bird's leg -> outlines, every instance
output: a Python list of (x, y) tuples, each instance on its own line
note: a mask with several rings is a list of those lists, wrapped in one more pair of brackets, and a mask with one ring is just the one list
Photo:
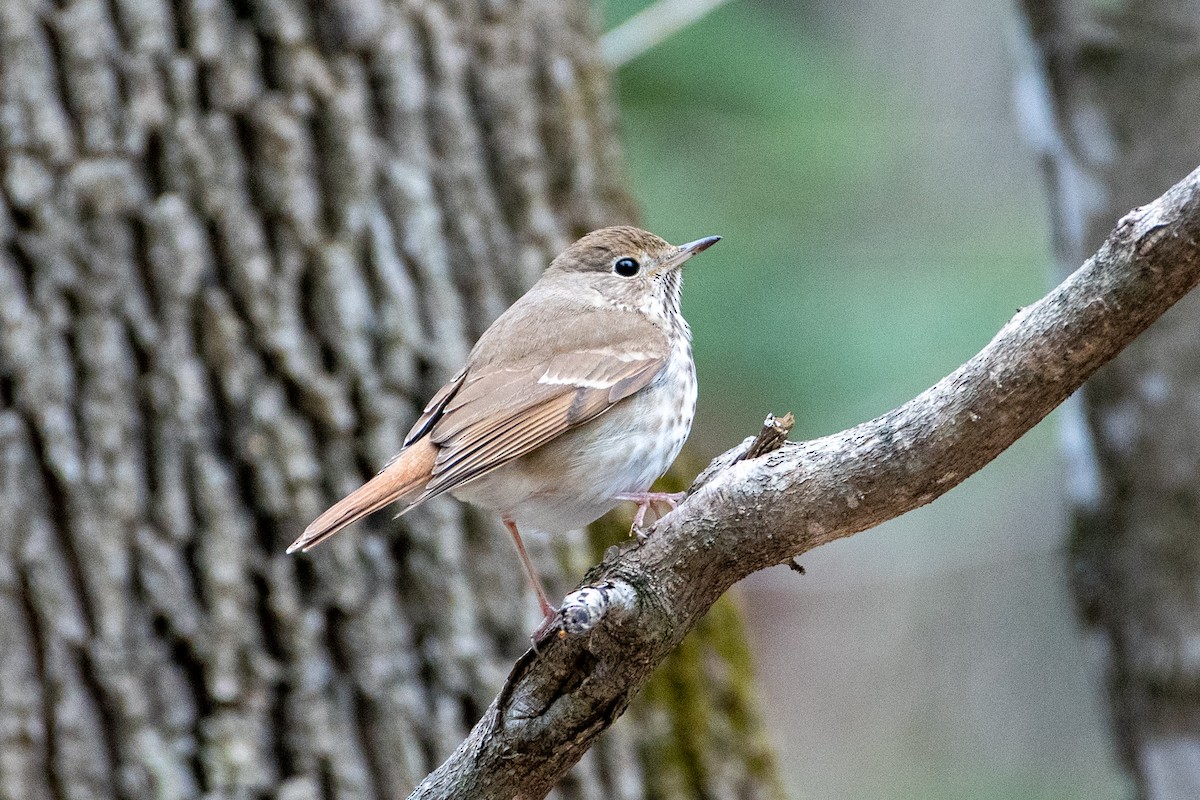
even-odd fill
[(647, 509), (656, 503), (664, 503), (673, 511), (686, 496), (686, 492), (669, 493), (665, 492), (639, 492), (637, 493), (627, 493), (615, 495), (615, 499), (631, 501), (637, 504), (637, 508), (630, 531), (631, 536), (637, 534), (643, 523)]
[(553, 624), (557, 611), (550, 603), (536, 571), (527, 553), (515, 522), (507, 518), (503, 518), (503, 522), (512, 537), (529, 581), (537, 596), (540, 607), (544, 617), (542, 622), (532, 636), (536, 642)]

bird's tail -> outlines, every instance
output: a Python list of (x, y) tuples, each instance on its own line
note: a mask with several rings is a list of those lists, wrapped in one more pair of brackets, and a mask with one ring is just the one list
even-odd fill
[(287, 549), (287, 553), (309, 550), (354, 522), (396, 501), (403, 500), (411, 503), (419, 497), (431, 477), (436, 458), (436, 447), (424, 437), (404, 450), (376, 476), (330, 508), (313, 521)]

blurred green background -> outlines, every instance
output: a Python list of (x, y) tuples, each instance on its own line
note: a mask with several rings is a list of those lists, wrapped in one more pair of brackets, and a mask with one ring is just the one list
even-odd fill
[[(1034, 154), (1022, 147), (1011, 95), (1019, 24), (1010, 6), (974, 0), (891, 4), (874, 0), (783, 2), (734, 0), (616, 71), (623, 141), (645, 226), (674, 242), (720, 233), (726, 240), (688, 267), (684, 305), (693, 329), (702, 394), (692, 445), (705, 458), (756, 432), (767, 411), (797, 413), (796, 437), (819, 436), (873, 417), (919, 393), (982, 347), (1018, 308), (1040, 297), (1051, 283), (1046, 208)], [(742, 586), (764, 686), (766, 716), (780, 750), (782, 771), (793, 798), (1119, 798), (1130, 794), (1107, 744), (1101, 684), (1072, 616), (1062, 556), (1065, 520), (1054, 416), (985, 470), (933, 505), (876, 530), (807, 554), (804, 579), (783, 568), (756, 575)], [(649, 4), (644, 0), (604, 0), (601, 9), (609, 29)]]

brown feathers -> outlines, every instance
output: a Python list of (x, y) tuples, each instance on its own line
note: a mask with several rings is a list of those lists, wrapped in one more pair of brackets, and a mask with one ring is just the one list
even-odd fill
[(423, 439), (406, 448), (376, 476), (326, 511), (305, 529), (302, 535), (288, 547), (287, 552), (307, 551), (352, 523), (398, 500), (413, 501), (421, 494), (429, 480), (438, 450), (428, 439)]
[(428, 437), (440, 448), (432, 478), (421, 499), (431, 498), (529, 453), (568, 430), (592, 420), (654, 379), (666, 361), (665, 338), (660, 349), (617, 357), (617, 351), (606, 349), (559, 354), (534, 368), (488, 371), (476, 378), (468, 369), (465, 382), (445, 407), (442, 416), (432, 426)]

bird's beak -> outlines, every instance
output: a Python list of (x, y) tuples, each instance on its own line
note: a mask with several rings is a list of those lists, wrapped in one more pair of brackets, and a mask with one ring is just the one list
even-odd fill
[(721, 240), (722, 236), (709, 236), (678, 246), (675, 250), (665, 261), (662, 266), (662, 270), (677, 268), (683, 265), (687, 260), (705, 250)]

